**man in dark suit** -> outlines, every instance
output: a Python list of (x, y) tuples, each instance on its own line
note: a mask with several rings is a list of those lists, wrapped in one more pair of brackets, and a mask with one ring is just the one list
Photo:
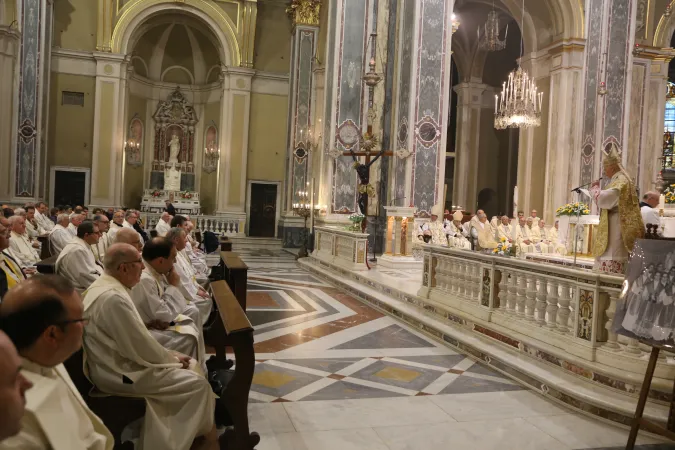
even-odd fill
[(169, 200), (166, 200), (165, 202), (166, 204), (165, 211), (169, 213), (170, 215), (175, 217), (176, 213), (175, 207), (172, 204)]

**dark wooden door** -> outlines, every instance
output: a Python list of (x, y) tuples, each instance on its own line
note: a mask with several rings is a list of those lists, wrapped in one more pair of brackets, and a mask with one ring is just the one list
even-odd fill
[(251, 188), (250, 218), (249, 231), (249, 236), (254, 237), (275, 237), (275, 232), (276, 202), (277, 196), (277, 184), (272, 184), (252, 183)]
[(55, 178), (54, 183), (54, 205), (70, 205), (73, 209), (76, 206), (89, 206), (85, 204), (86, 176), (85, 172), (57, 170), (54, 173)]

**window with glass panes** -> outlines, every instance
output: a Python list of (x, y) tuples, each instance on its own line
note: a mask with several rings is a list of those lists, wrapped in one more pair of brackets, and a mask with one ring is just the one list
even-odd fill
[[(675, 133), (675, 98), (668, 98), (665, 107), (664, 132), (662, 152), (662, 169), (675, 169), (675, 165), (673, 160), (673, 156)], [(671, 92), (675, 91), (675, 84), (668, 82), (668, 97), (670, 97)]]

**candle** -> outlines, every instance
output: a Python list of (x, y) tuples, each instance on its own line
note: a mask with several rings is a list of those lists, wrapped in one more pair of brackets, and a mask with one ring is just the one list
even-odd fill
[(495, 112), (497, 112), (498, 108), (498, 95), (495, 95)]
[(659, 198), (659, 209), (664, 209), (665, 205), (665, 195), (663, 194), (661, 194)]

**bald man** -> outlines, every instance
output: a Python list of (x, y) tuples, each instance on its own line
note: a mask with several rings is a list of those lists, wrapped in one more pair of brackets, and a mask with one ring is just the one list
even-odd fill
[(134, 248), (140, 252), (143, 248), (143, 244), (140, 236), (135, 230), (127, 228), (121, 228), (116, 232), (112, 243), (120, 243), (132, 245)]
[(649, 224), (660, 226), (660, 220), (659, 213), (657, 208), (660, 202), (660, 194), (654, 191), (650, 191), (645, 194), (642, 201), (640, 204), (641, 209), (640, 209), (643, 221), (645, 227)]
[(84, 322), (82, 299), (72, 285), (64, 278), (54, 275), (37, 275), (8, 292), (0, 309), (0, 327), (14, 343), (22, 359), (22, 374), (36, 387), (26, 393), (26, 410), (21, 422), (22, 428), (19, 434), (0, 443), (0, 449), (67, 449), (112, 450), (114, 443), (113, 437), (98, 417), (89, 410), (69, 376), (62, 363), (81, 348)]
[(4, 332), (0, 331), (0, 447), (4, 440), (13, 436), (19, 433), (21, 429), (21, 420), (24, 415), (26, 399), (25, 392), (33, 386), (21, 372), (21, 361), (17, 352), (13, 344)]
[(105, 274), (92, 284), (85, 294), (84, 309), (89, 321), (85, 326), (84, 347), (89, 378), (96, 387), (103, 392), (120, 396), (143, 397), (146, 401), (146, 412), (140, 441), (142, 449), (188, 450), (196, 437), (206, 435), (212, 436), (215, 431), (214, 421), (215, 397), (206, 378), (192, 370), (195, 362), (189, 357), (166, 349), (150, 334), (139, 314), (130, 295), (131, 289), (139, 283), (144, 266), (140, 252), (131, 245), (117, 243), (110, 246), (104, 261)]
[(160, 237), (164, 237), (171, 227), (170, 223), (173, 217), (167, 212), (165, 210), (162, 214), (155, 227), (155, 230)]

